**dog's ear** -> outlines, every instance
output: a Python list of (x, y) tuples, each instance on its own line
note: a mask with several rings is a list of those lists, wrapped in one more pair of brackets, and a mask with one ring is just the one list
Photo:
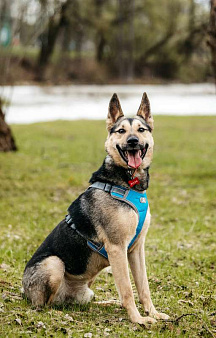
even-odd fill
[(123, 113), (122, 111), (119, 99), (116, 93), (114, 93), (110, 101), (109, 106), (108, 114), (106, 124), (107, 122), (107, 126), (108, 132), (119, 118), (125, 115)]
[(137, 113), (137, 115), (142, 117), (150, 127), (153, 131), (154, 126), (154, 122), (153, 118), (151, 114), (150, 106), (150, 102), (146, 93), (144, 92), (143, 96), (142, 97), (141, 103)]

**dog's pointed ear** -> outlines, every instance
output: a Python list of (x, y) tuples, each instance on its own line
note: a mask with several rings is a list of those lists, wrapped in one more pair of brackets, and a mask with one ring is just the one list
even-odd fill
[(107, 119), (107, 126), (108, 132), (119, 118), (125, 115), (123, 113), (122, 111), (119, 99), (116, 93), (114, 93), (110, 101), (109, 106), (108, 114)]
[(150, 106), (150, 102), (146, 93), (144, 92), (143, 96), (142, 97), (141, 103), (137, 113), (137, 115), (142, 117), (150, 127), (153, 131), (154, 126), (154, 122), (153, 118), (151, 114)]

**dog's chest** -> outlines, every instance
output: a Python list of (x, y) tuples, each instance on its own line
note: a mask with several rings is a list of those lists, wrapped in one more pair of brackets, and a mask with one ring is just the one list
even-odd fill
[(98, 201), (94, 205), (96, 211), (97, 209), (97, 218), (99, 214), (100, 225), (99, 228), (101, 228), (101, 224), (104, 231), (105, 229), (105, 236), (108, 237), (108, 240), (117, 244), (118, 243), (125, 242), (132, 245), (131, 240), (135, 241), (141, 232), (147, 215), (148, 206), (148, 202), (146, 193), (139, 193), (134, 191), (124, 190), (115, 187), (113, 187), (110, 194), (104, 192), (98, 189), (95, 189), (94, 194), (94, 201)]
[(138, 219), (138, 214), (131, 208), (132, 209), (125, 210), (122, 212), (123, 211), (119, 209), (118, 212), (118, 219), (116, 223), (118, 225), (115, 229), (116, 232), (118, 232), (118, 237), (119, 235), (120, 239), (124, 239), (128, 244), (128, 246), (130, 242), (135, 235), (138, 223), (139, 217)]

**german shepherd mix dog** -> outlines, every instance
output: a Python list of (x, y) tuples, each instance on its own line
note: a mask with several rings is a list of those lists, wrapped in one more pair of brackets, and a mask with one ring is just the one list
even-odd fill
[[(154, 323), (156, 319), (168, 319), (167, 315), (156, 311), (151, 299), (146, 271), (144, 247), (145, 238), (150, 224), (150, 211), (146, 194), (149, 181), (149, 168), (153, 155), (153, 119), (150, 112), (150, 104), (145, 92), (135, 118), (124, 118), (117, 94), (113, 95), (110, 102), (107, 123), (108, 135), (105, 145), (108, 154), (99, 170), (94, 173), (90, 180), (91, 186), (73, 202), (68, 210), (68, 214), (48, 236), (27, 264), (24, 272), (23, 281), (24, 292), (33, 305), (38, 307), (47, 304), (54, 304), (78, 302), (83, 304), (90, 302), (94, 295), (90, 287), (98, 273), (104, 268), (111, 265), (115, 282), (122, 305), (126, 308), (131, 321), (140, 324)], [(142, 317), (136, 307), (129, 276), (128, 261), (129, 262), (140, 300), (147, 316)]]

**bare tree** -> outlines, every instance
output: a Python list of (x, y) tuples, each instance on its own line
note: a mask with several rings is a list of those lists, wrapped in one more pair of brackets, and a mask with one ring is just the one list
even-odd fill
[(212, 59), (212, 66), (215, 83), (216, 86), (216, 0), (210, 0), (210, 17), (208, 33), (209, 36), (207, 42), (208, 46), (210, 47)]
[(104, 57), (104, 50), (107, 42), (106, 39), (106, 30), (104, 26), (104, 25), (101, 24), (101, 20), (98, 20), (98, 18), (101, 18), (103, 10), (103, 7), (106, 2), (106, 0), (96, 0), (94, 1), (95, 5), (96, 18), (95, 22), (96, 32), (96, 59), (98, 62), (102, 62)]
[(134, 17), (135, 5), (134, 0), (118, 0), (118, 27), (119, 25), (118, 33), (118, 56), (119, 66), (118, 64), (119, 71), (119, 75), (120, 79), (124, 79), (127, 81), (132, 81), (134, 74)]
[[(7, 151), (13, 151), (17, 150), (17, 149), (14, 138), (13, 137), (10, 129), (5, 120), (5, 114), (4, 114), (2, 109), (3, 105), (3, 102), (2, 93), (0, 93), (0, 151), (6, 152)], [(6, 82), (8, 74), (11, 54), (10, 53), (10, 45), (9, 47), (5, 47), (6, 53), (5, 51), (5, 55), (0, 55), (0, 63), (1, 79), (0, 81), (3, 86)], [(11, 2), (5, 0), (0, 3), (0, 28), (1, 30), (3, 24), (6, 20), (10, 20), (10, 10)]]
[[(66, 2), (60, 3), (60, 7), (55, 9), (54, 10), (53, 14), (49, 17), (48, 25), (46, 29), (41, 35), (41, 47), (38, 60), (37, 70), (37, 74), (36, 79), (40, 81), (44, 79), (47, 66), (48, 66), (49, 62), (54, 50), (57, 39), (59, 35), (61, 29), (65, 24), (67, 8), (71, 1), (67, 0)], [(46, 8), (46, 2), (42, 2), (41, 7), (43, 12)]]
[(0, 103), (0, 151), (6, 152), (9, 151), (16, 151), (17, 149), (11, 130), (5, 121), (5, 116), (1, 108), (1, 100)]

